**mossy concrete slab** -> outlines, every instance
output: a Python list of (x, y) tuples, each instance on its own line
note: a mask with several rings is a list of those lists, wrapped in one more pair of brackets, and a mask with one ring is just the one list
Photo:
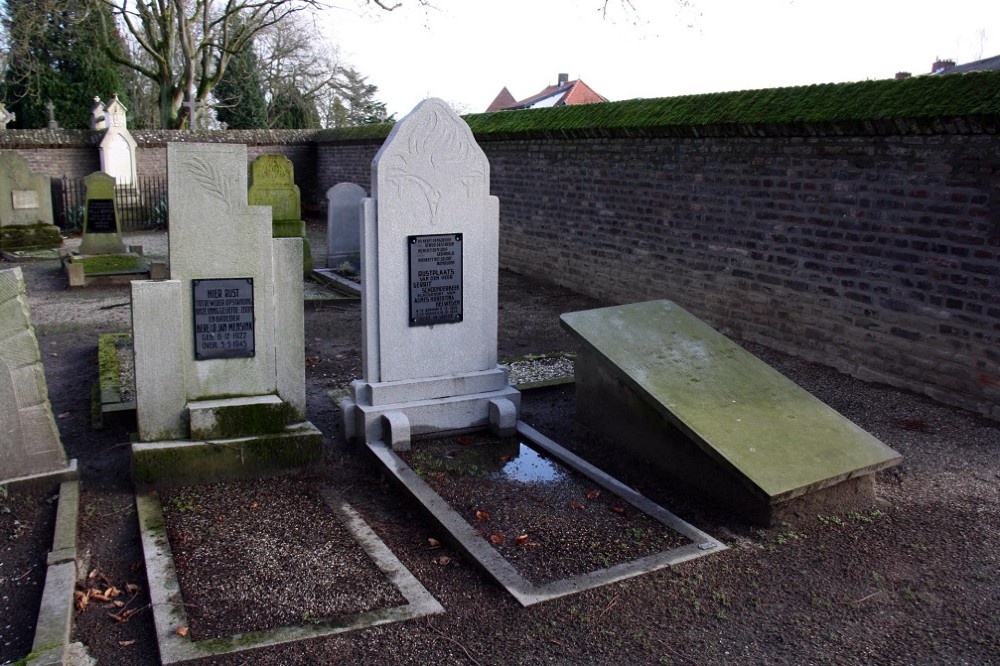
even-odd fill
[(195, 441), (191, 440), (138, 442), (132, 444), (133, 477), (137, 487), (189, 485), (199, 483), (210, 483), (267, 476), (303, 468), (318, 463), (322, 454), (322, 433), (308, 421), (287, 426), (279, 433), (249, 437)]
[[(902, 456), (690, 313), (670, 301), (662, 300), (563, 314), (561, 324), (583, 344), (586, 351), (577, 363), (578, 386), (594, 394), (594, 399), (634, 407), (635, 416), (647, 408), (678, 430), (717, 466), (723, 477), (735, 479), (771, 505), (898, 464)], [(667, 446), (657, 461), (670, 468)], [(632, 396), (611, 395), (624, 390)], [(664, 430), (664, 441), (671, 436)]]

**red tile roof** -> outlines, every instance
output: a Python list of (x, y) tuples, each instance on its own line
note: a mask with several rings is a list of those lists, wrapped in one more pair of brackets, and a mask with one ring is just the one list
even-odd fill
[(486, 110), (490, 112), (504, 110), (557, 106), (597, 103), (609, 101), (596, 92), (580, 79), (559, 84), (550, 85), (538, 93), (519, 101), (514, 101), (513, 97), (505, 86)]
[(498, 111), (516, 103), (516, 100), (505, 86), (489, 106), (486, 110), (486, 112), (491, 112)]

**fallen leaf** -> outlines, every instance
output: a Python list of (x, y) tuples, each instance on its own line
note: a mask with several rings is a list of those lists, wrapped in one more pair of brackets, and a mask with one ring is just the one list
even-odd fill
[(517, 544), (522, 546), (528, 543), (529, 538), (527, 534), (522, 534), (518, 536), (517, 535), (516, 540)]
[(441, 556), (434, 560), (435, 563), (442, 566), (447, 565), (451, 563), (451, 558), (447, 556)]
[(259, 502), (253, 502), (250, 506), (249, 508), (255, 510), (259, 508), (260, 506)]
[(57, 418), (61, 420), (69, 418), (71, 414), (68, 410), (67, 412), (63, 412), (59, 414), (58, 414)]
[(91, 570), (88, 574), (87, 578), (90, 579), (94, 579), (98, 574), (98, 568), (97, 570), (96, 568)]
[(131, 593), (135, 593), (139, 591), (141, 589), (139, 585), (131, 583), (127, 583), (129, 584), (126, 584), (126, 590)]
[(115, 607), (117, 608), (121, 608), (125, 606), (124, 602), (120, 600), (116, 600), (112, 602)]
[(104, 593), (98, 590), (94, 589), (88, 589), (88, 595), (91, 599), (95, 599), (99, 601), (103, 601), (106, 602), (110, 600)]
[(489, 536), (489, 540), (492, 544), (497, 545), (504, 543), (505, 539), (504, 535), (499, 533), (495, 533)]
[(119, 648), (120, 647), (127, 647), (132, 645), (136, 642), (133, 638), (133, 640), (118, 641)]
[(474, 440), (470, 437), (466, 436), (457, 437), (457, 441), (460, 445), (464, 446), (468, 446), (472, 444)]
[(589, 500), (593, 500), (597, 499), (600, 495), (600, 490), (596, 489), (590, 489), (586, 494), (586, 498)]
[(427, 540), (429, 548), (436, 549), (434, 548), (439, 548), (441, 544), (440, 543), (437, 539), (432, 538), (428, 538)]
[(109, 599), (115, 597), (120, 596), (120, 590), (113, 586), (107, 588), (104, 592), (104, 596), (108, 597)]
[(484, 521), (490, 521), (490, 515), (487, 511), (476, 510), (475, 515), (477, 520)]
[(117, 615), (112, 613), (108, 613), (109, 618), (110, 617), (117, 622), (122, 623), (126, 622), (126, 617), (125, 617), (121, 615)]
[(625, 508), (617, 505), (612, 505), (610, 508), (612, 512), (614, 512), (623, 516), (626, 512)]
[(570, 503), (570, 508), (576, 510), (581, 510), (585, 508), (583, 504), (582, 504), (578, 502), (574, 501)]
[(505, 463), (510, 461), (512, 458), (512, 456), (505, 454), (500, 456), (500, 460)]
[(186, 637), (189, 631), (186, 626), (178, 626), (175, 630), (175, 634), (181, 637)]
[(74, 597), (76, 601), (76, 607), (78, 612), (83, 612), (86, 608), (89, 602), (89, 596), (85, 592), (81, 591), (74, 591)]
[(223, 518), (221, 515), (216, 515), (215, 518), (216, 522), (222, 522)]

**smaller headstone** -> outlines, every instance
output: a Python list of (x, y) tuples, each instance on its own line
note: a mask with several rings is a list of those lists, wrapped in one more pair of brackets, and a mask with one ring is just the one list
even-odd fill
[(304, 222), (301, 218), (300, 189), (294, 182), (294, 166), (286, 156), (274, 154), (267, 154), (256, 157), (251, 166), (251, 183), (248, 190), (248, 201), (250, 205), (271, 207), (273, 238), (288, 238), (299, 237), (303, 238), (304, 254), (303, 258), (304, 270), (307, 274), (312, 270), (311, 251), (307, 237)]
[(362, 201), (366, 195), (362, 187), (353, 183), (340, 183), (327, 190), (328, 208), (327, 245), (328, 245), (326, 267), (335, 270), (348, 270), (356, 274), (360, 272), (360, 236)]
[(188, 127), (189, 131), (195, 131), (198, 127), (197, 115), (198, 107), (198, 101), (194, 96), (189, 94), (185, 105), (188, 109)]
[(19, 267), (0, 271), (0, 482), (20, 477), (70, 470), (51, 409), (39, 347), (32, 327), (22, 272)]
[(90, 126), (92, 130), (102, 131), (107, 128), (106, 113), (106, 107), (99, 97), (95, 96), (94, 99), (94, 105), (91, 110), (91, 117)]
[(137, 145), (127, 128), (127, 110), (116, 95), (111, 103), (107, 105), (105, 114), (107, 130), (100, 144), (101, 170), (114, 178), (119, 187), (133, 187), (137, 179), (136, 150)]
[(46, 107), (48, 114), (48, 121), (47, 125), (48, 129), (60, 129), (60, 127), (54, 116), (55, 105), (50, 101), (46, 103)]
[(8, 111), (5, 107), (4, 103), (0, 101), (0, 130), (7, 130), (7, 124), (16, 120), (16, 114)]
[(53, 248), (61, 245), (62, 238), (58, 228), (53, 223), (52, 203), (50, 180), (48, 176), (31, 172), (26, 160), (15, 152), (0, 152), (0, 250), (6, 251)]
[(83, 235), (79, 252), (84, 255), (124, 254), (126, 249), (121, 237), (120, 219), (115, 198), (115, 179), (102, 171), (92, 173), (85, 178), (86, 198), (84, 217)]

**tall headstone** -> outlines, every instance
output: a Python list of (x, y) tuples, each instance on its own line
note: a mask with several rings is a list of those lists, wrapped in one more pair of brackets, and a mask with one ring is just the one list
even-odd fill
[(89, 174), (84, 180), (86, 192), (83, 232), (79, 253), (85, 255), (123, 254), (127, 251), (121, 236), (121, 223), (115, 195), (116, 182), (113, 177), (101, 171)]
[[(171, 274), (170, 281), (132, 281), (132, 313), (139, 441), (132, 449), (137, 479), (146, 482), (166, 481), (179, 475), (191, 480), (200, 474), (255, 475), (263, 468), (310, 464), (319, 458), (322, 434), (306, 421), (303, 322), (302, 244), (299, 238), (272, 238), (271, 213), (265, 208), (247, 205), (246, 145), (213, 145), (170, 143), (167, 147)], [(201, 451), (191, 459), (185, 458), (185, 451)]]
[(48, 120), (47, 125), (48, 129), (60, 129), (59, 123), (56, 120), (54, 114), (55, 109), (55, 105), (50, 101), (45, 104), (47, 110), (48, 116)]
[(509, 385), (505, 370), (497, 366), (498, 200), (490, 195), (489, 163), (464, 121), (442, 100), (428, 98), (396, 125), (372, 162), (372, 197), (364, 200), (362, 238), (363, 378), (352, 384), (351, 398), (341, 404), (346, 437), (387, 441), (395, 448), (408, 448), (411, 436), (488, 426), (503, 435), (514, 433), (521, 394)]
[(50, 177), (30, 171), (27, 161), (15, 152), (0, 152), (0, 250), (7, 251), (58, 247), (63, 242), (58, 228), (53, 223)]
[(51, 410), (40, 352), (31, 322), (22, 272), (19, 268), (0, 270), (0, 482), (20, 477), (65, 471), (70, 469)]
[(248, 201), (250, 205), (271, 207), (274, 238), (302, 237), (303, 241), (303, 259), (304, 271), (308, 273), (312, 270), (311, 252), (301, 214), (301, 204), (300, 189), (294, 182), (294, 166), (286, 156), (275, 154), (267, 154), (256, 157), (251, 166), (251, 182), (248, 192)]
[(354, 273), (360, 272), (360, 242), (361, 208), (362, 202), (366, 195), (362, 187), (353, 183), (340, 183), (327, 190), (328, 210), (327, 239), (327, 252), (326, 267), (330, 269), (338, 269), (347, 264)]
[(137, 180), (136, 151), (136, 143), (127, 128), (127, 110), (116, 95), (104, 112), (106, 123), (106, 132), (100, 144), (100, 150), (101, 170), (114, 178), (119, 187), (134, 187)]

